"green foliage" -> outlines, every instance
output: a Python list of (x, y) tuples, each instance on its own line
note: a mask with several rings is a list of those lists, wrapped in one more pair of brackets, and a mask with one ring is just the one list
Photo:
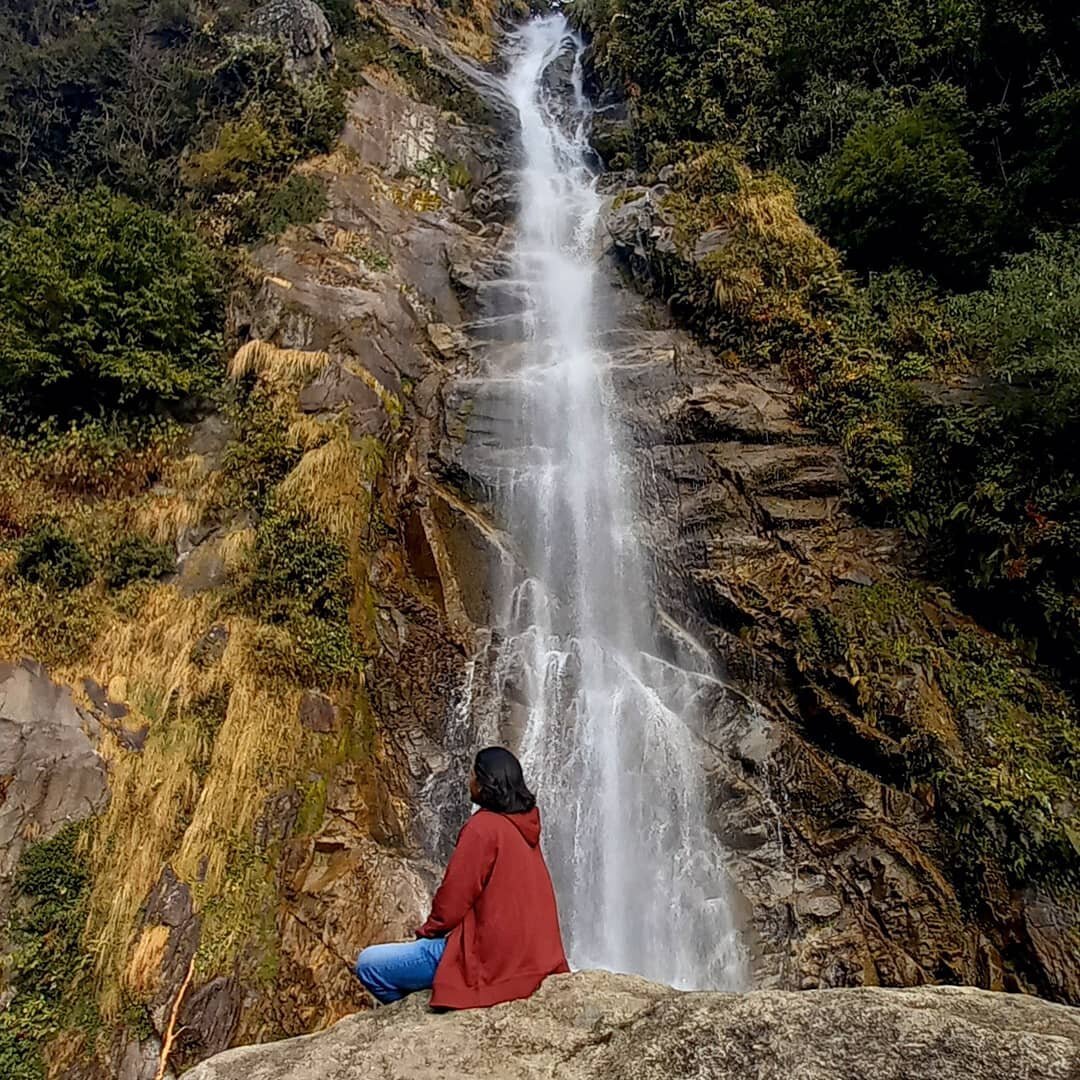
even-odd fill
[(874, 269), (901, 264), (927, 267), (969, 283), (987, 271), (987, 253), (1024, 244), (1033, 230), (1077, 222), (1080, 209), (1076, 179), (1080, 25), (1067, 7), (1053, 0), (989, 5), (974, 0), (896, 0), (888, 5), (865, 0), (702, 0), (696, 4), (663, 0), (572, 0), (571, 11), (593, 37), (592, 64), (602, 80), (619, 85), (633, 105), (637, 164), (648, 165), (658, 150), (683, 140), (736, 142), (754, 166), (770, 165), (795, 178), (811, 178), (807, 205), (829, 236), (854, 252), (861, 267)]
[(258, 513), (264, 512), (274, 489), (299, 461), (301, 450), (288, 439), (288, 419), (267, 395), (257, 390), (243, 402), (233, 408), (230, 418), (236, 430), (236, 437), (229, 442), (224, 454), (222, 468), (224, 479), (222, 505)]
[(857, 125), (836, 152), (824, 161), (815, 184), (809, 213), (861, 269), (880, 269), (897, 264), (920, 268), (949, 283), (976, 280), (992, 252), (996, 208), (991, 194), (978, 179), (973, 160), (962, 141), (963, 96), (953, 87), (938, 85), (922, 96), (914, 107), (900, 110), (886, 120)]
[(260, 208), (257, 231), (261, 235), (276, 236), (292, 225), (306, 224), (318, 220), (325, 212), (328, 206), (327, 188), (326, 183), (321, 177), (293, 173), (269, 194)]
[(0, 608), (0, 634), (11, 654), (31, 656), (46, 666), (68, 665), (83, 656), (93, 643), (101, 629), (101, 604), (92, 587), (63, 592), (16, 578), (6, 589), (5, 602)]
[(319, 0), (319, 5), (326, 15), (335, 39), (347, 38), (357, 30), (359, 22), (355, 0)]
[(119, 589), (133, 582), (160, 579), (175, 571), (175, 556), (172, 548), (154, 541), (147, 537), (134, 535), (123, 538), (113, 546), (106, 559), (105, 581), (110, 588)]
[(18, 546), (15, 567), (17, 574), (26, 581), (44, 587), (48, 590), (62, 592), (80, 588), (88, 584), (93, 576), (93, 567), (90, 555), (80, 543), (55, 522), (44, 522), (25, 537)]
[[(89, 5), (77, 0), (63, 0), (46, 6), (8, 5), (0, 15), (0, 48), (5, 58), (0, 84), (0, 211), (36, 183), (57, 181), (75, 187), (102, 182), (161, 207), (172, 207), (181, 193), (181, 161), (200, 195), (204, 184), (216, 190), (278, 182), (292, 162), (307, 153), (328, 148), (341, 126), (343, 103), (340, 87), (325, 75), (302, 87), (289, 77), (279, 48), (234, 37), (255, 2), (247, 0), (207, 8), (190, 0), (125, 0)], [(335, 5), (346, 18), (346, 4)]]
[(1080, 401), (1080, 233), (1041, 236), (1033, 251), (1013, 260), (992, 275), (989, 289), (965, 300), (960, 306), (968, 348), (996, 377), (1022, 392), (1008, 396), (1006, 404), (1016, 418), (1038, 414), (1038, 423), (1055, 429), (1074, 420)]
[(251, 605), (269, 621), (292, 613), (294, 604), (299, 603), (311, 614), (321, 617), (335, 618), (347, 613), (352, 597), (352, 584), (347, 572), (347, 551), (301, 512), (271, 508), (257, 527), (254, 557), (255, 570), (247, 585), (247, 592)]
[(358, 237), (352, 238), (347, 250), (348, 254), (357, 259), (370, 270), (377, 272), (385, 272), (391, 267), (391, 261), (388, 255), (372, 246), (366, 241)]
[(10, 981), (13, 997), (0, 1016), (0, 1065), (4, 1076), (24, 1080), (41, 1080), (46, 1075), (41, 1053), (44, 1042), (72, 1023), (92, 1033), (99, 1024), (89, 983), (91, 959), (81, 946), (90, 880), (86, 861), (80, 850), (81, 824), (65, 826), (54, 838), (29, 845), (23, 851), (13, 884), (13, 910), (8, 929), (11, 948)]
[(260, 647), (269, 670), (289, 673), (301, 684), (323, 685), (356, 670), (363, 656), (349, 616), (356, 590), (349, 572), (348, 551), (299, 510), (277, 508), (271, 502), (257, 528), (251, 570), (239, 588), (242, 606), (266, 623), (284, 631), (284, 635), (267, 633)]
[(1080, 835), (1073, 822), (1072, 804), (1080, 777), (1080, 728), (1074, 711), (1039, 684), (1007, 653), (986, 636), (967, 630), (950, 639), (948, 662), (943, 666), (941, 680), (945, 693), (961, 721), (968, 752), (961, 763), (950, 762), (939, 769), (936, 779), (944, 802), (941, 809), (956, 843), (955, 854), (968, 881), (979, 880), (988, 857), (1002, 863), (1012, 882), (1023, 885), (1040, 880), (1074, 889), (1080, 886)]
[[(870, 587), (846, 587), (838, 591), (829, 607), (812, 610), (797, 626), (800, 653), (815, 678), (822, 667), (850, 681), (862, 722), (879, 730), (900, 749), (899, 771), (891, 780), (909, 785), (930, 783), (937, 795), (935, 805), (957, 877), (971, 903), (978, 904), (987, 874), (1002, 870), (1012, 882), (1073, 889), (1080, 886), (1080, 838), (1072, 822), (1071, 801), (1080, 777), (1080, 732), (1075, 707), (1031, 673), (1002, 641), (951, 618), (947, 610), (928, 615), (941, 601), (922, 587), (884, 580)], [(910, 698), (903, 687), (927, 683), (941, 692)]]
[(1075, 450), (1080, 430), (1080, 236), (1043, 237), (1032, 252), (1016, 257), (992, 275), (988, 289), (961, 299), (943, 297), (908, 273), (878, 277), (828, 349), (820, 351), (809, 379), (809, 416), (845, 445), (856, 496), (868, 515), (904, 524), (926, 543), (931, 565), (987, 623), (1025, 643), (1040, 658), (1059, 667), (1075, 686), (1075, 658), (1080, 651), (1080, 565), (1074, 555), (1080, 532), (1080, 485)]
[(470, 182), (470, 176), (467, 166), (458, 161), (452, 161), (440, 152), (436, 152), (416, 164), (413, 169), (415, 175), (427, 179), (439, 179), (446, 180), (452, 188), (461, 189), (467, 187)]
[(198, 885), (195, 892), (202, 919), (202, 927), (196, 959), (196, 971), (200, 978), (208, 979), (233, 969), (239, 953), (245, 950), (261, 958), (260, 970), (250, 973), (262, 982), (272, 982), (278, 955), (275, 916), (277, 897), (273, 876), (274, 854), (251, 840), (227, 835), (224, 839), (228, 850), (225, 878), (220, 889), (211, 894)]
[(40, 422), (46, 416), (72, 417), (157, 411), (185, 396), (208, 391), (218, 379), (222, 293), (215, 257), (194, 234), (168, 217), (99, 188), (81, 197), (67, 197), (52, 205), (39, 198), (25, 203), (16, 219), (0, 226), (0, 410), (11, 420)]

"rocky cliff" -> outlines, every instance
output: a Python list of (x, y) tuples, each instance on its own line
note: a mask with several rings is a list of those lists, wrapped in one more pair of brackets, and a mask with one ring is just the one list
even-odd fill
[(992, 1075), (1068, 1080), (1080, 1070), (1080, 1017), (1076, 1010), (1031, 999), (959, 988), (863, 989), (805, 992), (759, 991), (744, 995), (710, 993), (680, 994), (633, 977), (591, 972), (550, 978), (532, 999), (481, 1011), (434, 1015), (418, 995), (395, 1007), (343, 1020), (329, 1031), (303, 1039), (228, 1052), (192, 1070), (192, 1080), (425, 1080), (451, 1076), (463, 1080), (519, 1080), (638, 1077), (647, 1080), (693, 1077), (702, 1080), (833, 1080), (977, 1080)]
[[(181, 1069), (233, 1045), (306, 1034), (366, 1006), (348, 967), (363, 945), (405, 935), (421, 916), (459, 806), (462, 738), (454, 711), (466, 685), (486, 687), (490, 566), (522, 557), (488, 502), (498, 450), (514, 444), (514, 418), (489, 371), (515, 310), (502, 284), (513, 211), (512, 148), (487, 73), (499, 31), (493, 8), (361, 3), (345, 129), (334, 151), (297, 167), (327, 185), (326, 211), (245, 254), (229, 317), (236, 405), (190, 424), (182, 451), (125, 496), (124, 514), (152, 526), (177, 556), (176, 576), (124, 595), (81, 651), (57, 656), (47, 697), (58, 740), (34, 759), (38, 771), (80, 768), (78, 806), (57, 814), (32, 784), (0, 778), (0, 811), (15, 793), (46, 839), (62, 821), (102, 807), (101, 763), (108, 769), (109, 803), (86, 833), (89, 984), (106, 1023), (65, 1029), (47, 1055), (53, 1075), (150, 1080), (171, 1031), (170, 1064)], [(662, 206), (665, 189), (613, 176), (600, 245), (616, 320), (605, 330), (616, 406), (633, 457), (657, 600), (654, 620), (674, 657), (698, 671), (707, 719), (696, 734), (709, 777), (710, 815), (728, 851), (760, 995), (691, 997), (598, 975), (553, 982), (535, 1002), (482, 1016), (426, 1018), (417, 1004), (349, 1021), (299, 1050), (243, 1051), (191, 1075), (300, 1077), (379, 1060), (415, 1077), (426, 1047), (484, 1075), (610, 1075), (643, 1060), (659, 1075), (737, 1076), (750, 1031), (762, 1076), (791, 1075), (790, 1043), (814, 1046), (816, 1075), (1071, 1075), (1077, 1022), (1064, 1008), (961, 991), (859, 992), (788, 997), (779, 990), (958, 983), (1080, 1000), (1075, 896), (1052, 884), (1024, 888), (1005, 863), (1009, 833), (1029, 820), (994, 818), (986, 774), (1039, 769), (1064, 703), (1032, 670), (917, 576), (898, 533), (868, 527), (851, 514), (840, 455), (805, 423), (786, 371), (711, 348), (680, 325), (663, 299), (664, 259), (679, 254)], [(10, 692), (2, 716), (23, 776), (36, 705)], [(468, 1043), (504, 1040), (513, 1027), (521, 1058), (472, 1058)], [(508, 740), (519, 724), (511, 680), (492, 712)], [(6, 674), (6, 686), (46, 677), (29, 666)], [(715, 1040), (732, 1049), (725, 1057), (694, 1058)], [(327, 60), (322, 21), (311, 47)], [(102, 503), (87, 499), (78, 514), (102, 514)]]

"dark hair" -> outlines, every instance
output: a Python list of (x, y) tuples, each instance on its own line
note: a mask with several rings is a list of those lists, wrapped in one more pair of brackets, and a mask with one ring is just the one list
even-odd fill
[(520, 762), (510, 751), (498, 746), (481, 750), (476, 756), (473, 767), (479, 790), (476, 801), (482, 808), (499, 813), (510, 814), (532, 811), (536, 804), (534, 794), (526, 787)]

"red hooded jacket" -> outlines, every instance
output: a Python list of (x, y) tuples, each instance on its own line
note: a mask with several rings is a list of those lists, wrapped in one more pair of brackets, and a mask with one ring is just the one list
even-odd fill
[(530, 996), (548, 975), (569, 971), (563, 948), (553, 887), (539, 844), (541, 822), (536, 808), (527, 813), (506, 815), (484, 810), (477, 811), (463, 827), (443, 880), (434, 898), (430, 917), (417, 932), (420, 937), (447, 937), (447, 946), (435, 974), (431, 1006), (454, 1009), (481, 1007)]

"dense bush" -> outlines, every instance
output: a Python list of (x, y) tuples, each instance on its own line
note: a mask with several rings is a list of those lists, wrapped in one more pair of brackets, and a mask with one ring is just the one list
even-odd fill
[(856, 125), (836, 152), (824, 161), (812, 189), (820, 196), (810, 199), (809, 213), (861, 270), (881, 270), (897, 263), (920, 269), (947, 283), (977, 280), (990, 261), (997, 209), (991, 194), (980, 181), (962, 138), (963, 104), (954, 88), (938, 87), (924, 95), (914, 107), (898, 110), (885, 121)]
[[(621, 86), (634, 106), (638, 164), (648, 165), (656, 149), (681, 139), (737, 141), (752, 164), (779, 167), (795, 178), (819, 170), (807, 206), (841, 243), (853, 245), (863, 266), (926, 265), (937, 245), (954, 274), (984, 271), (987, 244), (1013, 248), (1024, 243), (1032, 229), (1075, 222), (1080, 208), (1075, 177), (1080, 110), (1080, 23), (1066, 5), (1049, 0), (1026, 4), (984, 4), (971, 0), (899, 0), (886, 5), (863, 0), (705, 0), (695, 4), (660, 0), (575, 0), (570, 7), (594, 37), (594, 64), (600, 76)], [(870, 215), (874, 220), (870, 235), (852, 237), (850, 232)], [(966, 265), (968, 246), (978, 257), (973, 268)], [(980, 218), (982, 207), (1006, 211)], [(914, 237), (905, 232), (904, 221), (915, 221)], [(974, 244), (963, 235), (973, 225)]]
[(93, 566), (91, 557), (84, 547), (58, 524), (49, 522), (41, 525), (29, 534), (20, 542), (17, 552), (15, 567), (19, 576), (29, 582), (41, 585), (51, 590), (64, 591), (80, 588), (89, 583), (93, 576)]
[(309, 175), (292, 174), (277, 187), (268, 193), (258, 209), (255, 219), (256, 232), (260, 235), (276, 236), (291, 225), (305, 224), (318, 220), (329, 206), (325, 180)]
[(80, 197), (66, 197), (52, 204), (39, 197), (28, 201), (11, 221), (0, 225), (0, 409), (8, 421), (154, 411), (183, 397), (208, 391), (216, 381), (220, 365), (222, 293), (217, 264), (211, 251), (190, 231), (169, 217), (98, 188)]
[(1080, 562), (1075, 555), (1080, 534), (1080, 485), (1076, 449), (1080, 436), (1080, 235), (1043, 237), (1032, 252), (1012, 258), (1006, 267), (993, 273), (987, 289), (961, 298), (942, 296), (910, 275), (884, 275), (861, 299), (861, 309), (844, 324), (832, 349), (822, 354), (810, 387), (811, 416), (846, 447), (856, 494), (867, 514), (904, 524), (925, 542), (929, 562), (988, 623), (1016, 636), (1075, 680), (1074, 659), (1080, 652)]
[(8, 943), (11, 948), (9, 976), (11, 998), (0, 1016), (0, 1072), (11, 1080), (44, 1080), (46, 1072), (42, 1056), (43, 1045), (63, 1027), (75, 1027), (92, 1033), (99, 1023), (88, 981), (90, 960), (81, 943), (86, 920), (86, 904), (90, 880), (86, 861), (78, 845), (83, 826), (74, 823), (65, 827), (52, 839), (31, 844), (23, 851), (14, 881), (14, 907), (8, 930)]
[(128, 536), (117, 542), (110, 550), (106, 559), (105, 582), (111, 588), (118, 589), (136, 581), (155, 580), (165, 577), (176, 570), (176, 560), (172, 548), (143, 536)]
[(349, 572), (348, 552), (302, 511), (270, 505), (257, 528), (251, 570), (240, 586), (240, 599), (245, 608), (271, 627), (278, 627), (282, 633), (264, 633), (261, 649), (268, 666), (279, 674), (287, 672), (300, 683), (325, 685), (337, 677), (353, 673), (361, 660), (361, 650), (349, 618), (356, 590)]
[(914, 411), (910, 423), (922, 465), (912, 499), (931, 510), (928, 533), (935, 562), (960, 585), (986, 618), (1032, 642), (1043, 642), (1049, 658), (1063, 665), (1075, 680), (1073, 660), (1080, 652), (1080, 455), (1080, 235), (1044, 237), (1033, 252), (1015, 258), (992, 276), (989, 289), (956, 303), (956, 320), (978, 371), (986, 373), (980, 395), (961, 408), (925, 405)]

